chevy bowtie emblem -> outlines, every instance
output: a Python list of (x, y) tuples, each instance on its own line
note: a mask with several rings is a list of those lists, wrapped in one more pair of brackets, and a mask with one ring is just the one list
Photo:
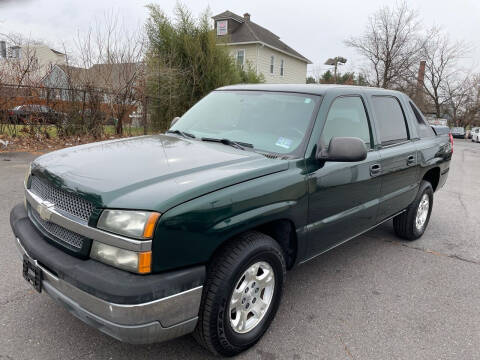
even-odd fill
[(42, 202), (38, 204), (36, 209), (41, 219), (45, 221), (50, 221), (50, 220), (52, 213), (51, 209), (54, 207), (54, 204), (50, 202), (46, 201), (42, 201)]

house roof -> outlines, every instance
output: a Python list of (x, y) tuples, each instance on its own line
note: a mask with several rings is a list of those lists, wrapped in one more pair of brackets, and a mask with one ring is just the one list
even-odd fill
[(127, 86), (129, 82), (135, 78), (135, 74), (140, 70), (141, 64), (137, 63), (120, 63), (116, 64), (95, 64), (89, 68), (83, 68), (65, 65), (56, 65), (63, 70), (73, 85), (82, 87), (85, 86), (92, 86), (96, 88), (114, 88), (118, 89)]
[(58, 55), (65, 55), (65, 54), (58, 51), (54, 49), (50, 48), (50, 50), (54, 53)]
[(64, 72), (68, 78), (71, 83), (71, 85), (74, 85), (78, 86), (85, 83), (87, 79), (87, 74), (88, 70), (84, 68), (76, 67), (67, 65), (59, 64), (55, 66), (57, 66), (64, 71)]
[(289, 46), (280, 40), (280, 37), (263, 27), (228, 10), (211, 18), (215, 20), (223, 20), (232, 19), (240, 24), (238, 27), (228, 34), (229, 37), (228, 44), (241, 43), (261, 43), (274, 49), (299, 59), (311, 65), (312, 62)]
[(227, 11), (212, 17), (215, 20), (220, 20), (229, 19), (229, 18), (237, 21), (241, 23), (242, 23), (245, 21), (243, 17), (233, 13), (233, 12), (227, 10)]

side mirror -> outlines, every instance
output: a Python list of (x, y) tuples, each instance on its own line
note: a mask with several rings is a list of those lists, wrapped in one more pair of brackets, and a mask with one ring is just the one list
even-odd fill
[(179, 117), (175, 117), (171, 122), (170, 128), (171, 127), (181, 118)]
[(333, 137), (330, 141), (329, 145), (328, 150), (321, 150), (317, 155), (317, 159), (324, 161), (347, 162), (354, 162), (361, 161), (366, 159), (368, 150), (365, 145), (364, 141), (359, 138), (353, 137)]

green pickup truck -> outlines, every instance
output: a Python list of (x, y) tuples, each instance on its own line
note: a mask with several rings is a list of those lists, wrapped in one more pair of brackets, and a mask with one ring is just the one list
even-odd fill
[(287, 271), (391, 219), (397, 236), (412, 241), (422, 236), (428, 224), (435, 192), (445, 184), (453, 151), (453, 142), (448, 132), (429, 126), (413, 102), (401, 92), (365, 87), (306, 85), (239, 85), (220, 88), (210, 93), (179, 118), (165, 134), (108, 141), (74, 147), (46, 154), (33, 161), (25, 179), (25, 202), (11, 210), (10, 221), (16, 243), (23, 257), (23, 276), (39, 292), (44, 291), (65, 306), (73, 315), (110, 336), (129, 343), (149, 343), (162, 341), (193, 332), (196, 339), (214, 354), (232, 356), (254, 345), (269, 327), (279, 307)]

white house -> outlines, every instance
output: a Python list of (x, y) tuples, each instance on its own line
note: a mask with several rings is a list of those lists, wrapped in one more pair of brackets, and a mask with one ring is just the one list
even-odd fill
[(66, 55), (47, 46), (42, 44), (25, 44), (20, 46), (16, 45), (7, 46), (6, 41), (0, 41), (0, 70), (3, 69), (2, 73), (3, 81), (16, 81), (18, 77), (24, 73), (28, 73), (28, 78), (34, 82), (39, 80), (52, 69), (53, 65), (61, 65), (66, 64)]
[(281, 41), (279, 37), (270, 31), (251, 21), (250, 14), (246, 13), (243, 17), (235, 14), (228, 10), (213, 17), (215, 29), (219, 45), (225, 45), (229, 47), (232, 55), (239, 66), (249, 66), (259, 74), (263, 74), (266, 83), (306, 83), (307, 64), (311, 64), (311, 61)]

